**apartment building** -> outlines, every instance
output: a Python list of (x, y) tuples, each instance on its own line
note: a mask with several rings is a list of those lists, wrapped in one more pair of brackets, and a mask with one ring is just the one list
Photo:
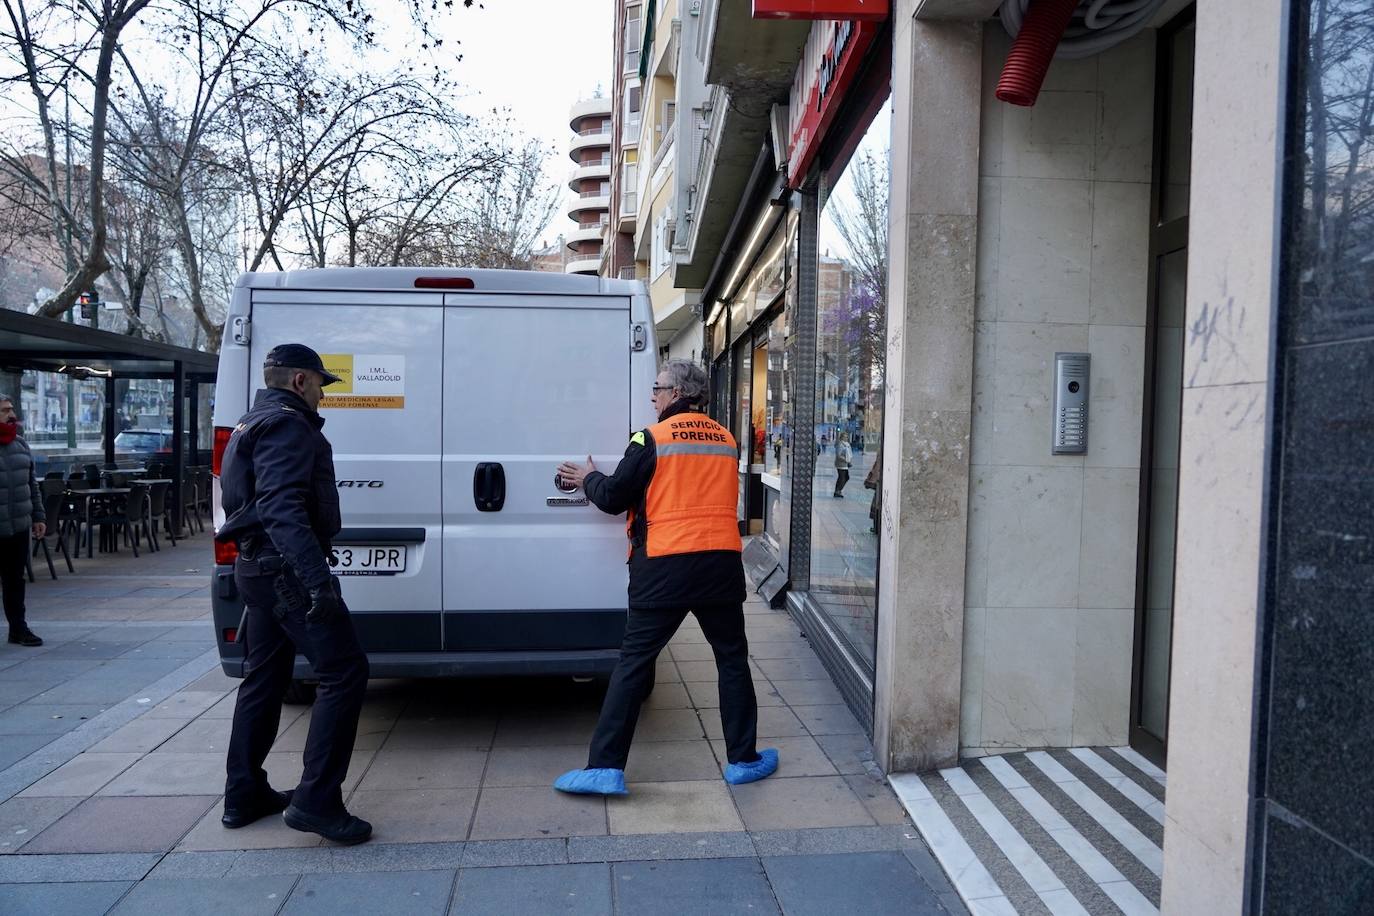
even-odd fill
[[(947, 768), (1044, 749), (1073, 749), (1096, 764), (1129, 758), (1168, 783), (1167, 803), (1140, 809), (1128, 858), (1145, 871), (1143, 899), (1167, 913), (1363, 912), (1374, 875), (1372, 835), (1353, 800), (1374, 797), (1374, 777), (1359, 763), (1374, 734), (1369, 576), (1370, 358), (1374, 229), (1362, 205), (1374, 180), (1367, 151), (1374, 140), (1374, 24), (1359, 4), (1311, 0), (1157, 0), (1074, 22), (1034, 99), (1003, 102), (1020, 90), (1006, 65), (1028, 5), (1020, 0), (706, 0), (645, 6), (636, 254), (659, 304), (700, 302), (716, 415), (741, 441), (742, 529), (756, 534), (746, 558), (762, 593), (796, 617), (912, 810), (979, 826), (959, 799), (984, 790)], [(1072, 772), (1045, 764), (1045, 798)], [(834, 458), (842, 441), (851, 455), (846, 482)], [(1164, 795), (1156, 783), (1110, 797)]]
[(600, 269), (605, 231), (609, 223), (612, 123), (612, 100), (601, 95), (577, 102), (571, 109), (569, 122), (572, 133), (569, 143), (569, 154), (575, 164), (569, 179), (570, 196), (567, 215), (576, 225), (563, 237), (567, 255), (563, 268), (566, 273), (596, 275)]

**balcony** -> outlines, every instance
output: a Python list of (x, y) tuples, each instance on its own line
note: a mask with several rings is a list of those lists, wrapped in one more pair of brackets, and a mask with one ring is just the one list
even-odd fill
[(577, 134), (570, 138), (568, 150), (570, 156), (576, 163), (579, 159), (578, 153), (585, 149), (603, 147), (609, 148), (612, 141), (612, 132), (608, 129), (598, 129)]
[(601, 260), (600, 255), (589, 256), (567, 261), (563, 268), (566, 274), (579, 274), (596, 275), (599, 271)]
[(566, 212), (569, 217), (580, 223), (587, 221), (583, 214), (591, 213), (597, 216), (609, 210), (610, 199), (608, 194), (597, 191), (589, 191), (571, 198)]
[(596, 116), (605, 117), (610, 117), (613, 107), (611, 99), (604, 97), (596, 97), (576, 102), (569, 111), (569, 124), (571, 129), (576, 130), (578, 122), (583, 118)]
[(564, 236), (566, 246), (571, 250), (576, 243), (588, 241), (602, 241), (604, 224), (596, 221), (591, 223), (584, 223)]
[(583, 165), (573, 170), (569, 180), (569, 188), (575, 192), (579, 190), (580, 184), (584, 179), (601, 180), (609, 178), (610, 174), (610, 158), (605, 156), (601, 162)]

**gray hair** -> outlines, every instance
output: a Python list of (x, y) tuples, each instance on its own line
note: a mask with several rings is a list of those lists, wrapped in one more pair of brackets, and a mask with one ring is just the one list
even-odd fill
[(680, 398), (697, 407), (705, 406), (709, 400), (709, 377), (704, 368), (694, 362), (686, 360), (668, 360), (663, 363), (660, 371), (668, 376), (669, 381), (678, 392)]
[(303, 370), (286, 367), (270, 366), (263, 368), (264, 383), (267, 388), (280, 389), (290, 389), (291, 381), (294, 374)]
[(13, 405), (18, 403), (17, 401), (7, 394), (0, 392), (0, 403), (10, 402)]

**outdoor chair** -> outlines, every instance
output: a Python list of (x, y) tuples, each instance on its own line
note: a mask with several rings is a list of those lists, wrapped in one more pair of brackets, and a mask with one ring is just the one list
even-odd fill
[(66, 475), (61, 470), (49, 470), (44, 476), (44, 480), (62, 480)]
[(150, 524), (151, 514), (151, 497), (149, 485), (133, 482), (130, 487), (131, 491), (126, 500), (125, 510), (133, 535), (133, 545), (136, 550), (140, 543), (140, 535), (147, 540), (149, 550), (155, 552), (161, 550), (154, 533), (155, 523)]
[(94, 464), (88, 464), (84, 466), (82, 475), (91, 487), (99, 487), (101, 483), (101, 470), (99, 466)]
[(134, 540), (133, 529), (129, 518), (127, 505), (133, 494), (122, 496), (89, 496), (87, 502), (86, 535), (87, 555), (90, 559), (94, 554), (96, 537), (109, 536), (108, 544), (111, 551), (117, 550), (120, 533), (124, 536), (125, 541), (131, 545), (135, 557), (138, 557), (138, 547)]
[(205, 527), (197, 505), (197, 488), (194, 480), (188, 475), (183, 478), (181, 505), (182, 517), (181, 522), (185, 526), (188, 536), (196, 532), (192, 525), (193, 519), (200, 532), (204, 532)]
[(65, 560), (69, 573), (75, 573), (71, 557), (62, 534), (62, 513), (65, 491), (61, 481), (51, 481), (46, 479), (40, 483), (40, 488), (47, 520), (47, 531), (45, 537), (34, 541), (33, 553), (35, 557), (41, 548), (53, 579), (57, 578), (47, 542), (48, 538), (55, 538), (57, 545)]
[(152, 523), (153, 535), (152, 539), (156, 549), (160, 550), (160, 544), (156, 537), (156, 531), (159, 524), (163, 525), (172, 545), (176, 546), (176, 533), (170, 519), (170, 507), (167, 499), (171, 484), (165, 482), (158, 482), (144, 485), (148, 488), (149, 498), (149, 509), (148, 513)]

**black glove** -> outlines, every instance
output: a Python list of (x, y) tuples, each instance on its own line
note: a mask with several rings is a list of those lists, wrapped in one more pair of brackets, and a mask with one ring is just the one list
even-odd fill
[(306, 615), (307, 622), (319, 622), (326, 621), (337, 613), (340, 607), (339, 596), (332, 580), (322, 586), (309, 589), (310, 601), (310, 607)]

